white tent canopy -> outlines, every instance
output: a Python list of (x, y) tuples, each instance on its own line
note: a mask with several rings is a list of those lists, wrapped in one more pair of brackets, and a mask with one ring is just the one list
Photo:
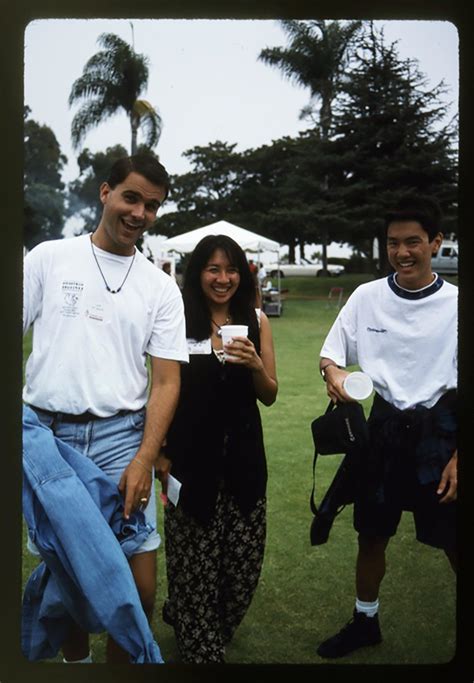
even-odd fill
[(176, 251), (182, 253), (192, 252), (201, 239), (209, 235), (215, 235), (222, 234), (232, 238), (245, 250), (258, 252), (263, 251), (279, 251), (280, 243), (230, 223), (224, 220), (222, 220), (190, 231), (163, 241), (160, 246), (163, 251)]

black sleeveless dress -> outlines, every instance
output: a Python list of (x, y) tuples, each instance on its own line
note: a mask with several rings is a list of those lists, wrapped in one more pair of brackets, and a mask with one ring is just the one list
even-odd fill
[[(220, 361), (212, 350), (210, 354), (190, 354), (190, 363), (181, 365), (181, 389), (179, 403), (167, 436), (167, 455), (172, 461), (171, 473), (182, 483), (179, 504), (185, 513), (205, 525), (214, 513), (218, 490), (223, 488), (232, 495), (243, 514), (249, 515), (259, 499), (265, 497), (267, 472), (261, 421), (251, 371), (246, 368)], [(259, 350), (259, 332), (250, 328), (249, 336)]]

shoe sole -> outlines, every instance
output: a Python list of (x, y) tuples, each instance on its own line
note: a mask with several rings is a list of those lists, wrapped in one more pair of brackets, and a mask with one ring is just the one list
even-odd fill
[(336, 659), (344, 657), (349, 655), (356, 651), (366, 647), (372, 647), (381, 644), (382, 640), (382, 639), (376, 642), (363, 644), (341, 654), (320, 654), (319, 649), (316, 651), (319, 656), (326, 659)]

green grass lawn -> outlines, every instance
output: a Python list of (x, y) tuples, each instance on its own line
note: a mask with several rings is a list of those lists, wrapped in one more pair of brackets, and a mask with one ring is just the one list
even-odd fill
[(373, 276), (369, 274), (347, 274), (337, 277), (285, 277), (280, 279), (280, 289), (289, 291), (283, 294), (286, 299), (319, 299), (327, 301), (329, 293), (332, 288), (337, 288), (341, 287), (343, 290), (343, 299), (347, 299), (350, 294), (359, 284), (373, 279)]
[[(319, 348), (338, 311), (327, 303), (328, 288), (336, 284), (348, 293), (369, 276), (344, 276), (336, 279), (285, 278), (288, 288), (282, 317), (271, 319), (275, 343), (280, 394), (272, 407), (261, 407), (269, 472), (268, 497), (268, 533), (265, 560), (259, 587), (249, 611), (228, 650), (227, 661), (231, 663), (325, 664), (315, 653), (317, 643), (340, 628), (351, 615), (354, 601), (354, 564), (356, 553), (356, 537), (352, 527), (352, 507), (347, 507), (336, 520), (327, 545), (312, 547), (309, 541), (313, 449), (310, 428), (311, 419), (324, 412), (328, 401), (317, 367)], [(333, 664), (436, 664), (449, 661), (455, 653), (455, 580), (443, 553), (416, 543), (411, 516), (405, 513), (398, 534), (388, 547), (387, 573), (380, 595), (380, 617), (384, 640), (380, 646), (362, 650)], [(173, 630), (161, 621), (161, 606), (166, 593), (164, 551), (162, 547), (158, 554), (158, 590), (153, 629), (165, 661), (178, 662)], [(326, 489), (342, 456), (326, 456), (318, 459), (317, 501)], [(93, 653), (96, 661), (104, 661), (104, 635), (93, 636)], [(25, 579), (29, 574), (34, 562), (25, 550), (23, 566)], [(162, 534), (162, 511), (160, 507), (159, 526)], [(28, 352), (30, 341), (27, 336), (24, 349)]]

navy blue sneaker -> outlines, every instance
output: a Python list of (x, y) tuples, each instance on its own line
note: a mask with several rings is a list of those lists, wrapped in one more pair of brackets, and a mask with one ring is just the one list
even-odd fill
[(322, 657), (327, 658), (337, 658), (342, 657), (361, 647), (378, 644), (382, 642), (382, 637), (377, 614), (372, 617), (369, 617), (363, 613), (357, 612), (354, 608), (353, 617), (337, 634), (322, 642), (317, 649), (317, 654)]

